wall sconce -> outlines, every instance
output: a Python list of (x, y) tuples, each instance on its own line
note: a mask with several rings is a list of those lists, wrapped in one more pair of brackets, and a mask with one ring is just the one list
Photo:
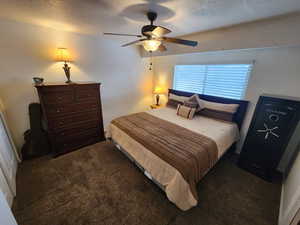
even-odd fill
[(70, 71), (71, 67), (68, 66), (67, 62), (71, 62), (70, 55), (67, 49), (65, 48), (57, 48), (56, 56), (56, 60), (60, 62), (64, 62), (64, 66), (62, 67), (64, 71), (67, 78), (66, 84), (67, 83), (73, 83), (70, 79)]

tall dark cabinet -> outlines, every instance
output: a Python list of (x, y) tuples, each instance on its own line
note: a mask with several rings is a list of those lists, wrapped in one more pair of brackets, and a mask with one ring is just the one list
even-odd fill
[(49, 84), (38, 85), (36, 86), (42, 107), (52, 151), (55, 156), (66, 153), (97, 142), (105, 140), (103, 127), (102, 110), (100, 94), (100, 83), (73, 83), (69, 84), (61, 83), (47, 83)]
[(239, 166), (271, 182), (276, 173), (276, 169), (295, 130), (300, 118), (300, 99), (288, 97), (269, 95), (264, 95), (259, 98), (244, 144), (239, 161)]

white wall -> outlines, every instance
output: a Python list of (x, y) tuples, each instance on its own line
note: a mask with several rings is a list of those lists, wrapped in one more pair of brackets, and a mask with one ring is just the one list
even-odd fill
[[(300, 20), (300, 12), (290, 14), (267, 19), (252, 22), (244, 23), (228, 27), (190, 34), (180, 37), (184, 39), (198, 41), (198, 45), (195, 47), (190, 47), (173, 44), (166, 44), (168, 51), (162, 52), (158, 51), (153, 53), (156, 55), (164, 55), (179, 54), (195, 52), (208, 52), (226, 50), (260, 48), (290, 46), (300, 45), (300, 29), (294, 29), (299, 26)], [(142, 51), (143, 55), (150, 55), (143, 51)]]
[[(253, 69), (246, 94), (246, 100), (250, 101), (249, 109), (245, 119), (244, 125), (241, 132), (244, 139), (251, 120), (254, 109), (259, 96), (264, 93), (300, 97), (300, 47), (282, 47), (280, 48), (257, 49), (247, 50), (221, 51), (206, 53), (195, 53), (178, 55), (160, 56), (154, 58), (154, 85), (166, 87), (167, 88), (172, 87), (173, 75), (173, 69), (176, 64), (193, 64), (226, 63), (241, 63), (255, 61)], [(296, 211), (300, 206), (300, 178), (299, 174), (300, 168), (300, 153), (296, 160), (287, 180), (283, 185), (280, 215), (280, 225), (288, 225), (288, 223)], [(241, 148), (242, 141), (239, 146)], [(166, 96), (163, 100), (166, 101)]]
[(279, 225), (286, 225), (290, 224), (297, 211), (300, 207), (300, 173), (299, 175), (300, 167), (300, 154), (298, 154), (298, 156), (289, 174), (289, 175), (284, 183), (282, 188), (281, 203), (279, 221)]
[(65, 77), (62, 68), (62, 64), (53, 61), (56, 47), (66, 47), (70, 50), (74, 58), (74, 62), (70, 64), (72, 81), (92, 81), (101, 82), (102, 99), (104, 120), (105, 125), (114, 117), (132, 112), (143, 110), (148, 107), (152, 100), (152, 72), (148, 70), (148, 59), (142, 59), (136, 49), (131, 47), (125, 48), (121, 48), (119, 43), (101, 35), (97, 36), (88, 36), (25, 24), (1, 20), (0, 23), (1, 34), (0, 45), (1, 52), (0, 61), (0, 95), (7, 110), (8, 122), (12, 132), (16, 145), (20, 148), (23, 142), (23, 132), (29, 128), (28, 110), (27, 108), (29, 103), (38, 100), (35, 88), (32, 85), (32, 77), (37, 76), (44, 77), (46, 81), (65, 81)]
[(173, 69), (176, 64), (195, 64), (228, 63), (239, 63), (255, 61), (252, 73), (250, 78), (246, 95), (246, 100), (250, 101), (249, 109), (245, 119), (244, 125), (241, 132), (243, 139), (249, 126), (256, 103), (260, 95), (264, 93), (283, 95), (300, 97), (300, 91), (299, 87), (300, 81), (300, 77), (299, 73), (300, 69), (300, 47), (295, 48), (278, 48), (260, 49), (244, 50), (224, 51), (205, 53), (195, 53), (178, 55), (160, 56), (154, 58), (154, 79), (155, 85), (162, 86), (167, 88), (172, 87), (173, 75)]

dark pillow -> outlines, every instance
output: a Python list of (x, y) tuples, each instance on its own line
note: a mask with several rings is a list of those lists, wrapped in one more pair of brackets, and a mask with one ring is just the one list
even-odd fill
[(166, 106), (177, 109), (178, 104), (182, 105), (183, 103), (182, 102), (171, 99), (169, 99), (166, 105)]
[(216, 119), (232, 122), (233, 120), (233, 118), (234, 114), (232, 113), (221, 111), (214, 110), (205, 108), (199, 112), (200, 115)]
[(197, 108), (198, 107), (198, 103), (196, 102), (190, 101), (186, 101), (182, 104), (185, 106), (192, 108)]
[(196, 112), (197, 112), (201, 111), (203, 107), (199, 104), (201, 103), (198, 95), (196, 94), (194, 94), (194, 95), (189, 98), (189, 99), (184, 102), (184, 105), (192, 108), (196, 108)]

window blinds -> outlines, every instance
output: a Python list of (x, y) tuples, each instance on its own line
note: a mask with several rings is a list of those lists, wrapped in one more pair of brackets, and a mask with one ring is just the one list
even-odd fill
[(222, 64), (218, 65), (176, 65), (174, 73), (173, 88), (176, 90), (185, 91), (202, 94), (224, 97), (236, 99), (240, 99), (244, 98), (245, 92), (247, 87), (248, 81), (252, 68), (252, 64)]

